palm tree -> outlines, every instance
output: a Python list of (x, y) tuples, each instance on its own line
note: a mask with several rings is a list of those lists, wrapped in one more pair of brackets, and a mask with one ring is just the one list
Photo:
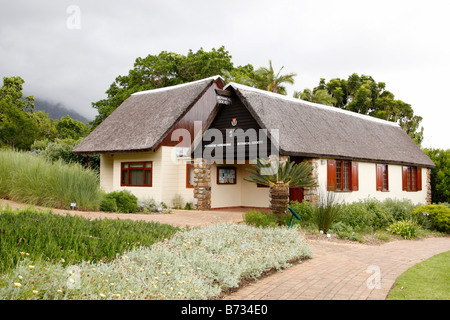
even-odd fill
[(257, 163), (253, 165), (253, 169), (246, 169), (251, 175), (249, 179), (245, 178), (244, 180), (255, 183), (265, 185), (270, 187), (270, 208), (277, 216), (280, 223), (280, 221), (282, 216), (287, 209), (289, 202), (289, 187), (296, 187), (300, 188), (305, 187), (316, 187), (317, 185), (316, 179), (311, 176), (313, 168), (308, 162), (302, 162), (297, 164), (291, 161), (289, 157), (284, 161), (279, 161), (281, 160), (277, 157), (270, 160), (262, 159), (256, 159)]
[(310, 89), (304, 89), (304, 91), (303, 92), (295, 91), (293, 97), (307, 101), (325, 105), (332, 106), (336, 103), (336, 99), (330, 95), (327, 91), (328, 90), (322, 89), (316, 90), (312, 92), (311, 91)]
[(284, 66), (275, 74), (272, 64), (272, 60), (269, 60), (269, 68), (262, 67), (254, 71), (252, 78), (248, 79), (252, 86), (260, 89), (269, 91), (285, 95), (287, 94), (285, 86), (283, 84), (287, 83), (294, 84), (294, 77), (298, 75), (295, 73), (291, 73), (283, 75), (280, 75), (281, 71), (283, 70)]

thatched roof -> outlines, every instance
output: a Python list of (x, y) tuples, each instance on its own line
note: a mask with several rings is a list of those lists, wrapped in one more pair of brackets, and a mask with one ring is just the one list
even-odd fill
[(434, 163), (430, 159), (399, 126), (395, 123), (356, 113), (336, 108), (308, 102), (234, 83), (230, 83), (223, 89), (233, 88), (262, 128), (267, 129), (279, 129), (279, 142), (280, 154), (296, 156), (349, 159), (365, 161), (390, 163), (428, 167), (435, 167)]
[(171, 130), (174, 126), (212, 84), (215, 81), (224, 81), (217, 76), (193, 82), (169, 87), (145, 91), (135, 93), (128, 98), (80, 143), (73, 152), (79, 154), (91, 154), (123, 152), (149, 151), (156, 147)]
[[(235, 91), (262, 129), (279, 129), (279, 144), (280, 154), (296, 156), (344, 159), (412, 165), (434, 168), (434, 164), (396, 123), (386, 121), (336, 108), (308, 102), (234, 83), (230, 83), (223, 89)], [(156, 148), (172, 129), (215, 81), (224, 82), (221, 77), (217, 76), (176, 86), (135, 93), (126, 100), (74, 149), (74, 153), (89, 154), (148, 151)]]

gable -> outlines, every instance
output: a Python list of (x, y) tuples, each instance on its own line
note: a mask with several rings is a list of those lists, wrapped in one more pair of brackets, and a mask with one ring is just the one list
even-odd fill
[(271, 142), (270, 133), (265, 132), (236, 94), (232, 91), (216, 90), (218, 98), (218, 107), (210, 124), (204, 133), (202, 141), (202, 158), (211, 159), (244, 160), (252, 160), (258, 157), (262, 157), (267, 158), (276, 148)]

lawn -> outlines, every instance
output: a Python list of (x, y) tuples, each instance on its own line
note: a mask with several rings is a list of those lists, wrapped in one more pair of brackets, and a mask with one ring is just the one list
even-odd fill
[(410, 268), (398, 278), (388, 295), (387, 300), (450, 300), (450, 251), (448, 251), (437, 255)]

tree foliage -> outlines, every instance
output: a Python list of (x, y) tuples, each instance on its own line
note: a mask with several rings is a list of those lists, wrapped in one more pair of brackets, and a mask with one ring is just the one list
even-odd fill
[(423, 139), (423, 127), (419, 127), (423, 117), (415, 115), (411, 105), (395, 98), (394, 94), (386, 89), (386, 84), (383, 82), (377, 82), (370, 76), (353, 73), (346, 79), (334, 78), (326, 82), (325, 78), (320, 79), (319, 85), (312, 90), (306, 89), (300, 94), (296, 92), (296, 96), (304, 100), (314, 102), (320, 103), (355, 112), (368, 115), (389, 121), (397, 122), (404, 131), (420, 146)]
[(93, 103), (93, 107), (98, 110), (98, 115), (92, 124), (94, 129), (125, 100), (133, 93), (140, 91), (166, 87), (198, 80), (212, 76), (219, 75), (226, 73), (230, 76), (238, 76), (240, 71), (243, 75), (247, 72), (245, 68), (240, 68), (238, 73), (232, 73), (234, 67), (228, 51), (227, 52), (223, 46), (216, 50), (214, 48), (210, 51), (204, 51), (202, 48), (195, 52), (190, 49), (187, 55), (183, 55), (171, 52), (163, 51), (157, 55), (149, 55), (143, 58), (139, 57), (135, 61), (133, 69), (129, 70), (128, 75), (118, 76), (106, 92), (108, 98)]
[(273, 68), (271, 59), (269, 62), (269, 68), (262, 67), (246, 75), (239, 79), (240, 83), (244, 84), (260, 89), (268, 91), (285, 95), (287, 94), (285, 84), (294, 84), (294, 77), (298, 74), (294, 73), (282, 74), (281, 73), (284, 68), (284, 65), (276, 74)]
[(424, 149), (424, 151), (436, 165), (436, 167), (431, 169), (431, 179), (432, 201), (434, 203), (441, 203), (443, 202), (450, 203), (450, 149), (445, 150), (443, 149)]

